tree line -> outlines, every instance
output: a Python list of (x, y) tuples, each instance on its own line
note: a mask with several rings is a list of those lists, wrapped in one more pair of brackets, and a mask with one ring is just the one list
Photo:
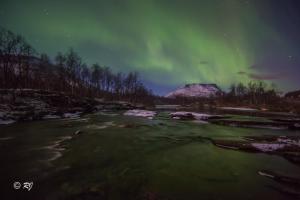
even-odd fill
[(225, 102), (230, 102), (236, 104), (248, 104), (255, 105), (270, 104), (274, 104), (278, 102), (280, 98), (276, 89), (276, 86), (273, 84), (268, 85), (268, 84), (262, 81), (254, 82), (256, 81), (251, 81), (247, 84), (244, 84), (240, 82), (240, 83), (231, 85), (229, 91), (223, 98)]
[(97, 63), (90, 66), (83, 62), (80, 56), (71, 48), (65, 53), (58, 52), (53, 61), (46, 53), (38, 54), (34, 49), (21, 35), (17, 35), (10, 31), (0, 27), (0, 88), (28, 88), (62, 92), (68, 93), (74, 95), (80, 96), (99, 97), (111, 100), (126, 100), (132, 102), (141, 102), (150, 101), (152, 97), (152, 92), (143, 85), (137, 72), (129, 72), (128, 74), (120, 73), (113, 73), (109, 67), (102, 66)]

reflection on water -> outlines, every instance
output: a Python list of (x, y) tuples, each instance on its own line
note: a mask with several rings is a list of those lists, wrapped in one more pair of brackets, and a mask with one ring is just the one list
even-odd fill
[[(54, 120), (15, 124), (0, 127), (1, 185), (2, 194), (7, 198), (11, 199), (15, 196), (24, 199), (169, 199), (293, 199), (297, 198), (280, 192), (281, 184), (257, 174), (259, 170), (270, 170), (294, 177), (300, 176), (300, 168), (281, 157), (264, 154), (253, 154), (242, 152), (222, 149), (212, 145), (208, 138), (226, 138), (237, 139), (242, 136), (267, 135), (300, 134), (295, 131), (249, 129), (238, 128), (169, 119), (167, 113), (161, 113), (153, 120), (120, 115), (116, 113), (97, 113), (99, 114), (87, 115), (82, 119)], [(34, 185), (30, 192), (13, 190), (13, 181), (33, 181)]]

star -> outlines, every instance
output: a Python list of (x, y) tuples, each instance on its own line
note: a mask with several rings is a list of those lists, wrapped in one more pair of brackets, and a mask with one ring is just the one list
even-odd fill
[(45, 9), (42, 11), (46, 14), (44, 15), (49, 15), (49, 13), (47, 9)]

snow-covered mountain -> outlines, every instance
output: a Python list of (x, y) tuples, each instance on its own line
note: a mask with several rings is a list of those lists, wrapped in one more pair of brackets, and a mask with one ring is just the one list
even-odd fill
[(204, 84), (195, 83), (191, 84), (186, 84), (185, 86), (181, 87), (174, 91), (164, 96), (168, 98), (185, 97), (191, 97), (196, 98), (205, 97), (203, 98), (213, 97), (218, 95), (222, 93), (222, 90), (215, 84)]

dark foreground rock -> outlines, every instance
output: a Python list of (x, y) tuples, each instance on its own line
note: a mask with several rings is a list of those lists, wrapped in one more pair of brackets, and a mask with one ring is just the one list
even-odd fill
[(78, 117), (83, 114), (101, 110), (121, 110), (132, 109), (136, 107), (126, 102), (110, 102), (104, 101), (100, 99), (74, 96), (59, 92), (53, 92), (41, 90), (25, 89), (0, 89), (0, 124), (7, 124), (12, 123), (18, 121), (26, 121), (44, 119), (67, 118)]
[(258, 171), (258, 174), (265, 177), (275, 180), (277, 182), (278, 182), (289, 185), (296, 185), (300, 186), (300, 179), (298, 178), (293, 177), (284, 175), (282, 174), (277, 173), (273, 171), (267, 170), (262, 170)]
[(269, 178), (280, 184), (279, 186), (273, 186), (273, 189), (285, 194), (297, 197), (300, 197), (300, 179), (299, 177), (295, 177), (289, 176), (272, 171), (268, 170), (262, 170), (258, 171), (258, 174), (264, 177)]

